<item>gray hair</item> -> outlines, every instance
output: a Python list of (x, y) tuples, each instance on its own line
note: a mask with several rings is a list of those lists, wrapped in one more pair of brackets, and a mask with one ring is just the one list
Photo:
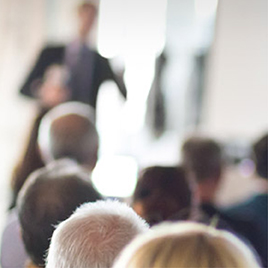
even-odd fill
[(77, 102), (68, 102), (57, 106), (49, 111), (43, 118), (40, 124), (38, 135), (38, 143), (43, 160), (48, 163), (56, 159), (65, 158), (70, 158), (76, 161), (80, 164), (89, 166), (93, 169), (97, 160), (97, 154), (99, 142), (98, 134), (95, 125), (95, 114), (93, 109), (88, 105)]
[(142, 219), (127, 205), (117, 201), (107, 200), (105, 201), (98, 201), (94, 203), (88, 203), (83, 205), (75, 211), (71, 217), (58, 225), (52, 237), (47, 259), (47, 268), (71, 268), (75, 267), (84, 268), (106, 268), (111, 267), (115, 259), (126, 245), (138, 234), (146, 232), (149, 228), (146, 222)]

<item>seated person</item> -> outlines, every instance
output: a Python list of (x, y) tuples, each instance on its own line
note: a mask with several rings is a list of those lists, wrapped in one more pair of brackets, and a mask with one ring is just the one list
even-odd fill
[(197, 188), (197, 193), (200, 199), (201, 209), (210, 219), (217, 217), (218, 219), (218, 228), (230, 231), (241, 238), (244, 242), (251, 246), (261, 255), (258, 244), (256, 240), (254, 230), (256, 224), (248, 218), (240, 219), (231, 217), (215, 204), (215, 198), (222, 182), (222, 176), (225, 166), (223, 152), (219, 143), (212, 139), (204, 137), (194, 137), (194, 136), (187, 139), (184, 143), (182, 149), (182, 162), (188, 173), (196, 182)]
[(45, 263), (44, 259), (49, 246), (49, 243), (56, 225), (60, 222), (68, 218), (77, 207), (86, 202), (93, 202), (102, 199), (101, 195), (95, 190), (90, 182), (87, 174), (76, 164), (70, 164), (70, 161), (61, 160), (53, 163), (44, 168), (38, 170), (30, 175), (19, 194), (17, 207), (21, 228), (22, 238), (27, 252), (32, 263), (28, 267), (44, 267)]
[(189, 182), (186, 178), (186, 173), (182, 167), (151, 166), (141, 171), (133, 196), (132, 206), (137, 213), (142, 217), (151, 225), (153, 225), (168, 220), (181, 220), (192, 219), (196, 217), (197, 208), (197, 204)]
[[(36, 124), (34, 130), (34, 139), (30, 141), (29, 151), (27, 151), (27, 157), (22, 164), (27, 164), (20, 170), (25, 172), (20, 173), (16, 180), (16, 185), (14, 195), (13, 206), (15, 206), (18, 192), (24, 183), (27, 177), (26, 176), (33, 166), (31, 164), (40, 159), (39, 150), (44, 161), (48, 165), (52, 160), (68, 157), (87, 168), (87, 172), (91, 172), (95, 165), (97, 160), (99, 143), (98, 134), (94, 124), (94, 114), (88, 105), (75, 102), (67, 102), (69, 103), (62, 104), (50, 110), (44, 117), (40, 118), (41, 123)], [(10, 229), (10, 223), (5, 228), (9, 229), (3, 238), (2, 244), (6, 244), (6, 239), (13, 237), (13, 240), (19, 240), (16, 223), (14, 223), (14, 234)], [(10, 258), (7, 256), (10, 256), (7, 251), (5, 255), (2, 249), (2, 252), (6, 257), (2, 255), (2, 259), (8, 266), (12, 266), (14, 258)], [(40, 145), (40, 150), (36, 148), (37, 132), (39, 128), (39, 136), (38, 140)], [(17, 213), (12, 211), (10, 217), (13, 217), (12, 214)]]
[(201, 208), (210, 218), (216, 215), (222, 216), (220, 210), (216, 206), (214, 202), (216, 194), (220, 187), (222, 179), (222, 174), (224, 167), (223, 155), (221, 146), (215, 141), (211, 139), (204, 137), (194, 137), (194, 136), (187, 139), (184, 143), (182, 147), (182, 164), (185, 168), (187, 172), (196, 182), (198, 194), (199, 198), (200, 198)]
[(268, 184), (267, 180), (268, 176), (268, 133), (259, 139), (253, 146), (253, 157), (256, 167), (256, 175), (257, 173), (256, 183), (259, 189), (259, 193), (254, 195), (249, 199), (241, 203), (229, 208), (225, 211), (229, 216), (237, 220), (243, 221), (247, 220), (251, 220), (254, 224), (254, 229), (251, 230), (253, 241), (252, 243), (256, 249), (260, 256), (263, 262), (263, 266), (267, 267), (268, 263), (268, 259), (267, 255), (268, 249), (267, 245), (268, 243), (268, 236), (267, 232), (268, 226)]
[(38, 114), (34, 120), (25, 149), (20, 160), (14, 169), (11, 180), (12, 198), (11, 203), (9, 209), (15, 208), (17, 196), (19, 191), (23, 185), (27, 177), (35, 170), (44, 166), (44, 162), (41, 158), (37, 143), (37, 139), (39, 126), (41, 121), (43, 117), (49, 109), (67, 100), (68, 96), (68, 90), (64, 83), (65, 76), (66, 76), (64, 67), (60, 65), (52, 65), (46, 71), (43, 80), (38, 82), (38, 87), (37, 94), (42, 95), (46, 92), (46, 97), (42, 97), (41, 109), (39, 110)]
[(240, 235), (244, 236), (249, 240), (248, 233), (252, 226), (252, 224), (247, 221), (241, 222), (231, 218), (220, 208), (215, 203), (215, 198), (221, 186), (223, 172), (225, 167), (223, 151), (219, 143), (212, 139), (204, 137), (193, 136), (187, 139), (182, 146), (182, 164), (185, 168), (188, 174), (188, 176), (196, 182), (197, 194), (200, 200), (200, 207), (202, 211), (208, 218), (213, 219), (214, 217), (218, 217), (219, 228), (234, 231)]
[(189, 268), (216, 268), (214, 267), (227, 268), (233, 267), (238, 268), (260, 268), (260, 267), (254, 255), (248, 247), (241, 241), (230, 233), (225, 231), (219, 231), (210, 226), (206, 226), (199, 223), (166, 223), (152, 228), (152, 230), (146, 234), (139, 236), (134, 240), (124, 249), (112, 268), (157, 268), (161, 267), (170, 268), (178, 267)]
[(121, 251), (135, 236), (148, 230), (148, 225), (129, 207), (126, 204), (111, 200), (84, 204), (80, 207), (66, 220), (60, 223), (53, 234), (48, 254), (46, 268), (94, 268), (98, 267), (105, 268), (110, 268), (114, 261)]
[(9, 212), (8, 217), (3, 230), (1, 240), (1, 247), (0, 245), (1, 253), (0, 252), (1, 259), (1, 263), (0, 267), (5, 268), (11, 268), (20, 267), (18, 268), (24, 267), (28, 257), (23, 244), (21, 236), (21, 231), (17, 213), (16, 209), (14, 209)]
[(97, 130), (94, 123), (95, 115), (91, 107), (88, 105), (77, 102), (68, 102), (59, 105), (50, 110), (42, 119), (40, 125), (38, 133), (38, 143), (42, 159), (46, 163), (50, 163), (51, 161), (63, 158), (69, 158), (75, 161), (84, 167), (90, 172), (92, 171), (96, 164), (98, 156), (99, 138)]

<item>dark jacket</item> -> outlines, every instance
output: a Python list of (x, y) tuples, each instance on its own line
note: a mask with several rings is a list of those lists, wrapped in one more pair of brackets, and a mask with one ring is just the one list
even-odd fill
[[(24, 83), (20, 90), (22, 94), (30, 97), (34, 97), (36, 96), (35, 92), (36, 88), (32, 85), (34, 81), (42, 80), (43, 77), (46, 70), (50, 65), (57, 64), (64, 64), (65, 52), (66, 46), (48, 46), (43, 49), (40, 54), (33, 68)], [(90, 89), (88, 92), (87, 99), (79, 100), (75, 100), (86, 103), (90, 105), (94, 108), (96, 108), (97, 95), (99, 90), (100, 85), (107, 80), (113, 80), (117, 85), (122, 95), (126, 98), (127, 92), (124, 83), (113, 72), (107, 59), (98, 54), (96, 51), (92, 51), (94, 58), (92, 72), (94, 73), (91, 75), (92, 79), (92, 84)]]
[(268, 194), (260, 194), (254, 196), (246, 201), (229, 208), (224, 211), (226, 215), (237, 221), (243, 222), (248, 221), (252, 222), (255, 226), (251, 230), (247, 230), (247, 234), (250, 238), (252, 244), (256, 249), (260, 256), (262, 260), (264, 267), (268, 267), (268, 246), (267, 248), (268, 240)]

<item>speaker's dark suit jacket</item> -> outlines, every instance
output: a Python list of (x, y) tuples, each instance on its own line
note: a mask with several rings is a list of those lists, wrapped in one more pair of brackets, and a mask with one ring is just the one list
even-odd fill
[[(48, 67), (53, 64), (64, 64), (65, 52), (66, 46), (61, 46), (49, 46), (44, 48), (41, 52), (33, 68), (27, 78), (20, 91), (24, 95), (31, 97), (35, 97), (35, 92), (36, 88), (32, 86), (34, 81), (38, 79), (42, 79), (45, 72)], [(113, 80), (117, 85), (120, 91), (125, 98), (127, 94), (126, 89), (124, 84), (113, 72), (107, 59), (103, 57), (96, 52), (92, 51), (94, 57), (93, 64), (92, 73), (91, 75), (92, 79), (91, 88), (88, 90), (87, 99), (79, 100), (75, 100), (90, 104), (94, 109), (96, 106), (97, 97), (99, 88), (102, 83), (107, 80)]]

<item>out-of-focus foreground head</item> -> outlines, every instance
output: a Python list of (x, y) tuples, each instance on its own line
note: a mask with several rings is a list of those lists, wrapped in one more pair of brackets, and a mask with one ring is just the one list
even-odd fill
[(93, 109), (88, 105), (77, 102), (66, 102), (68, 103), (61, 104), (50, 110), (43, 118), (39, 128), (38, 139), (38, 143), (41, 155), (46, 164), (54, 160), (62, 158), (71, 158), (91, 171), (95, 167), (98, 157), (99, 137), (94, 123), (95, 119), (95, 114)]
[(69, 160), (60, 160), (52, 163), (46, 167), (33, 172), (27, 180), (20, 192), (18, 200), (18, 208), (19, 220), (21, 225), (23, 241), (27, 252), (33, 263), (42, 267), (44, 264), (44, 260), (49, 244), (50, 239), (55, 228), (54, 226), (60, 222), (68, 218), (77, 207), (86, 202), (93, 202), (102, 198), (100, 194), (96, 191), (88, 180), (88, 175), (76, 164)]
[(130, 244), (126, 247), (112, 268), (160, 268), (158, 267), (172, 268), (176, 267), (181, 268), (210, 268), (214, 267), (229, 268), (260, 268), (253, 254), (247, 246), (232, 234), (225, 231), (218, 231), (212, 227), (208, 227), (197, 223), (167, 223), (159, 226), (153, 227), (150, 233), (138, 237)]
[(268, 179), (268, 134), (266, 134), (260, 138), (253, 146), (254, 159), (256, 166), (256, 173), (261, 177), (265, 179)]
[(166, 220), (184, 220), (188, 219), (193, 215), (195, 203), (194, 196), (192, 193), (191, 186), (182, 167), (151, 166), (142, 170), (139, 177), (133, 196), (133, 203), (132, 205), (135, 211), (151, 225), (159, 223)]
[(105, 201), (99, 201), (95, 203), (84, 204), (74, 212), (72, 216), (65, 221), (59, 224), (54, 233), (50, 245), (46, 268), (72, 268), (76, 267), (91, 268), (107, 268), (111, 267), (115, 259), (122, 250), (135, 236), (148, 230), (148, 226), (130, 207), (123, 203), (116, 201), (109, 200)]
[(183, 164), (189, 172), (193, 175), (197, 182), (197, 183), (201, 183), (207, 180), (216, 180), (220, 178), (222, 172), (223, 164), (223, 157), (221, 148), (219, 144), (215, 141), (209, 138), (201, 137), (189, 137), (184, 143), (182, 147), (182, 158)]

